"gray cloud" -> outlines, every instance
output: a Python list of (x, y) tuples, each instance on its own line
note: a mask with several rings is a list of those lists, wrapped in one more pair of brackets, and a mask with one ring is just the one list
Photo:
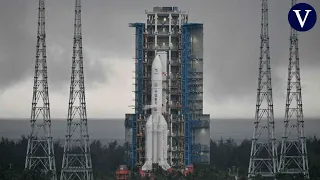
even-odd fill
[(26, 33), (24, 28), (27, 24), (24, 18), (27, 13), (27, 1), (21, 1), (19, 7), (19, 15), (16, 15), (16, 1), (2, 1), (0, 7), (0, 58), (0, 88), (11, 85), (16, 83), (31, 72), (30, 62), (30, 58), (35, 55), (35, 44), (33, 47), (28, 44), (35, 43), (34, 38)]
[[(69, 47), (54, 45), (49, 46), (48, 50), (49, 48), (48, 58), (48, 65), (49, 69), (48, 70), (49, 81), (50, 85), (50, 89), (56, 90), (60, 90), (61, 86), (63, 86), (70, 83), (71, 72), (72, 56), (72, 43)], [(91, 85), (95, 83), (105, 83), (107, 80), (107, 76), (108, 72), (103, 65), (101, 56), (95, 56), (89, 53), (87, 49), (83, 50), (84, 63), (85, 85)], [(51, 46), (51, 52), (50, 50)], [(90, 86), (87, 87), (90, 88)]]
[[(217, 1), (214, 6), (208, 7), (213, 9), (208, 15), (211, 19), (211, 24), (208, 18), (204, 19), (205, 25), (205, 69), (205, 82), (210, 98), (221, 101), (231, 98), (237, 98), (246, 96), (255, 98), (256, 93), (259, 61), (261, 8), (261, 1)], [(289, 49), (289, 26), (287, 20), (287, 13), (291, 4), (287, 1), (269, 1), (269, 23), (270, 45), (273, 93), (276, 98), (284, 95), (283, 88), (286, 82), (282, 80), (284, 76), (287, 76), (287, 72), (279, 72), (279, 68), (287, 67), (288, 63)], [(319, 25), (311, 31), (300, 35), (300, 54), (302, 73), (310, 68), (320, 68), (319, 54), (317, 48), (320, 44), (319, 32)], [(316, 9), (320, 9), (320, 5), (319, 1), (306, 1), (313, 5)], [(194, 19), (200, 18), (200, 16)]]
[[(93, 87), (94, 83), (106, 84), (118, 76), (129, 76), (130, 72), (125, 72), (120, 68), (114, 69), (123, 61), (134, 64), (131, 58), (134, 56), (134, 29), (127, 26), (129, 22), (144, 22), (146, 18), (144, 13), (145, 9), (151, 10), (153, 6), (177, 6), (182, 10), (189, 11), (189, 21), (204, 23), (205, 96), (210, 105), (227, 101), (231, 104), (237, 104), (244, 100), (255, 102), (259, 60), (260, 38), (261, 2), (256, 0), (204, 0), (200, 1), (188, 0), (164, 0), (160, 2), (155, 0), (137, 0), (133, 1), (121, 0), (92, 0), (83, 2), (82, 14), (83, 32), (83, 43), (85, 67), (85, 81), (87, 88)], [(0, 1), (0, 90), (8, 89), (22, 81), (32, 81), (35, 57), (37, 12), (37, 6), (38, 0), (18, 1), (8, 1)], [(60, 89), (69, 85), (71, 67), (74, 6), (74, 1), (56, 0), (46, 2), (46, 21), (48, 65), (50, 89), (56, 92)], [(269, 0), (269, 20), (272, 79), (274, 97), (278, 101), (285, 97), (286, 80), (289, 49), (289, 26), (287, 20), (287, 13), (290, 7), (290, 1)], [(312, 86), (312, 77), (320, 76), (316, 70), (320, 68), (320, 33), (319, 21), (313, 30), (300, 34), (300, 59), (302, 79), (302, 83), (307, 82), (306, 87)], [(313, 5), (316, 10), (320, 10), (320, 0), (305, 0), (309, 4)], [(308, 104), (314, 103), (309, 98)], [(117, 93), (109, 91), (110, 94)]]
[[(30, 80), (34, 73), (35, 56), (36, 48), (37, 1), (27, 1), (6, 1), (1, 2), (0, 11), (0, 15), (2, 18), (0, 20), (0, 41), (5, 43), (0, 43), (1, 50), (0, 61), (0, 89), (4, 89), (8, 88), (12, 85), (22, 81)], [(64, 3), (68, 5), (66, 6), (56, 7), (55, 14), (59, 8), (61, 13), (56, 16), (51, 16), (53, 10), (47, 10), (46, 14), (47, 49), (47, 55), (49, 79), (49, 86), (59, 90), (60, 86), (70, 82), (71, 64), (73, 40), (73, 4)], [(84, 60), (84, 71), (86, 74), (86, 84), (99, 83), (103, 83), (107, 81), (106, 76), (108, 71), (102, 65), (102, 55), (97, 55), (90, 53), (88, 49), (84, 48), (83, 52)], [(92, 38), (99, 37), (99, 34), (93, 33), (88, 33), (88, 39)]]

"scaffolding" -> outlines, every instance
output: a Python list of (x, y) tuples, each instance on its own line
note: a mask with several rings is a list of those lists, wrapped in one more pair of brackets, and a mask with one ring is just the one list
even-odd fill
[(181, 112), (182, 98), (181, 100), (182, 82), (181, 75), (182, 69), (181, 65), (182, 53), (182, 39), (181, 34), (182, 36), (181, 28), (179, 28), (178, 39), (178, 65), (178, 72), (177, 70), (178, 78), (178, 100), (178, 114), (179, 128), (176, 129), (178, 129), (179, 137), (179, 150), (180, 168), (182, 168), (185, 166), (184, 161), (184, 123), (184, 119)]
[[(197, 42), (203, 42), (203, 24), (197, 23), (187, 23), (182, 26), (182, 61), (181, 65), (182, 73), (181, 71), (182, 79), (182, 115), (184, 118), (184, 131), (185, 135), (184, 142), (184, 167), (194, 163), (202, 163), (206, 164), (210, 162), (209, 153), (210, 155), (210, 116), (207, 114), (203, 114), (203, 50), (202, 43)], [(207, 134), (203, 137), (200, 137), (203, 133)]]
[(128, 165), (133, 166), (137, 165), (141, 166), (142, 162), (143, 152), (143, 145), (144, 147), (143, 140), (142, 128), (143, 122), (143, 74), (144, 46), (143, 40), (144, 36), (144, 28), (145, 24), (143, 23), (130, 23), (129, 26), (131, 27), (135, 27), (136, 31), (136, 43), (135, 64), (136, 68), (135, 87), (135, 113), (131, 115), (133, 116), (131, 123), (132, 135), (131, 148), (131, 152), (127, 153), (129, 157), (127, 160), (128, 160)]
[(181, 82), (182, 90), (181, 98), (182, 112), (182, 117), (184, 121), (184, 136), (185, 134), (184, 143), (184, 165), (187, 166), (191, 164), (191, 133), (191, 128), (190, 124), (191, 118), (190, 119), (189, 100), (189, 78), (188, 80), (190, 69), (191, 45), (189, 26), (187, 25), (183, 25), (182, 30), (182, 51), (181, 70), (182, 78)]

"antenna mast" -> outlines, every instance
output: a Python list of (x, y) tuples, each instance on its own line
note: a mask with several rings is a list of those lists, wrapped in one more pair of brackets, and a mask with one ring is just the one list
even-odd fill
[[(279, 173), (290, 174), (303, 174), (307, 178), (309, 178), (306, 139), (304, 133), (304, 129), (303, 110), (302, 105), (301, 86), (301, 82), (299, 62), (298, 32), (291, 27), (290, 38), (290, 47), (289, 49), (290, 53), (288, 71), (287, 95), (286, 100), (286, 107), (285, 112), (284, 127), (285, 127), (281, 145), (281, 152), (279, 166)], [(292, 7), (296, 4), (297, 0), (292, 0)]]
[(252, 143), (248, 173), (248, 179), (251, 179), (256, 176), (260, 175), (263, 177), (274, 177), (277, 171), (277, 157), (275, 131), (272, 91), (271, 76), (270, 58), (269, 45), (268, 22), (268, 0), (262, 0), (262, 11), (261, 34), (261, 38), (259, 74), (258, 82), (257, 97), (255, 117), (253, 138), (252, 139)]
[(87, 121), (84, 80), (83, 67), (82, 44), (81, 21), (81, 0), (75, 0), (75, 12), (74, 35), (73, 53), (72, 62), (72, 67), (71, 80), (68, 109), (67, 128), (66, 140), (65, 141), (63, 158), (61, 174), (60, 180), (67, 180), (71, 179), (76, 180), (93, 180), (92, 164), (91, 159)]
[(56, 173), (54, 151), (51, 133), (51, 126), (50, 109), (49, 102), (47, 69), (46, 54), (46, 44), (45, 21), (45, 0), (39, 0), (38, 17), (37, 43), (36, 50), (36, 59), (34, 80), (33, 93), (31, 115), (30, 124), (31, 122), (31, 131), (28, 140), (27, 152), (26, 153), (25, 169), (41, 169), (44, 173), (49, 174), (52, 180), (57, 180)]

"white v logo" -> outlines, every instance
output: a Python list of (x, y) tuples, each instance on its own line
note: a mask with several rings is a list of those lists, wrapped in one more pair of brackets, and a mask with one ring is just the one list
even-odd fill
[(295, 12), (298, 19), (299, 23), (302, 29), (306, 21), (309, 14), (312, 10), (305, 10), (306, 12), (306, 14), (303, 21), (300, 14), (300, 12), (302, 10), (292, 10)]

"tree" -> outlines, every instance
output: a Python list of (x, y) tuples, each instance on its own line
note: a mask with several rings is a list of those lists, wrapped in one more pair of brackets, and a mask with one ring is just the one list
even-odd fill
[[(228, 169), (235, 165), (239, 170), (239, 175), (241, 180), (247, 179), (247, 172), (250, 149), (251, 145), (249, 140), (244, 140), (241, 144), (236, 144), (232, 139), (224, 140), (222, 139), (217, 142), (211, 140), (210, 144), (211, 148), (210, 157), (211, 163), (207, 165), (197, 165), (193, 174), (185, 176), (179, 171), (175, 171), (171, 174), (164, 172), (160, 168), (154, 173), (155, 179), (159, 180), (163, 179), (170, 180), (170, 179), (179, 180), (193, 179), (198, 180), (228, 180), (233, 178), (228, 176)], [(9, 140), (6, 138), (0, 138), (0, 180), (37, 180), (39, 179), (44, 180), (48, 179), (49, 174), (45, 174), (38, 171), (24, 171), (25, 156), (27, 144), (27, 140), (23, 135), (20, 140), (16, 141)], [(125, 164), (124, 159), (124, 155), (125, 147), (113, 141), (104, 146), (100, 141), (94, 141), (90, 144), (94, 175), (96, 180), (107, 180), (115, 179), (115, 173), (120, 164)], [(310, 180), (320, 180), (320, 141), (315, 137), (307, 139), (307, 142), (309, 165)], [(60, 175), (63, 150), (63, 143), (56, 141), (54, 147), (56, 160), (57, 174)], [(137, 180), (141, 179), (138, 169), (132, 169), (130, 179)], [(289, 177), (290, 180), (299, 180), (300, 176)], [(283, 175), (276, 180), (287, 180), (288, 178)]]

